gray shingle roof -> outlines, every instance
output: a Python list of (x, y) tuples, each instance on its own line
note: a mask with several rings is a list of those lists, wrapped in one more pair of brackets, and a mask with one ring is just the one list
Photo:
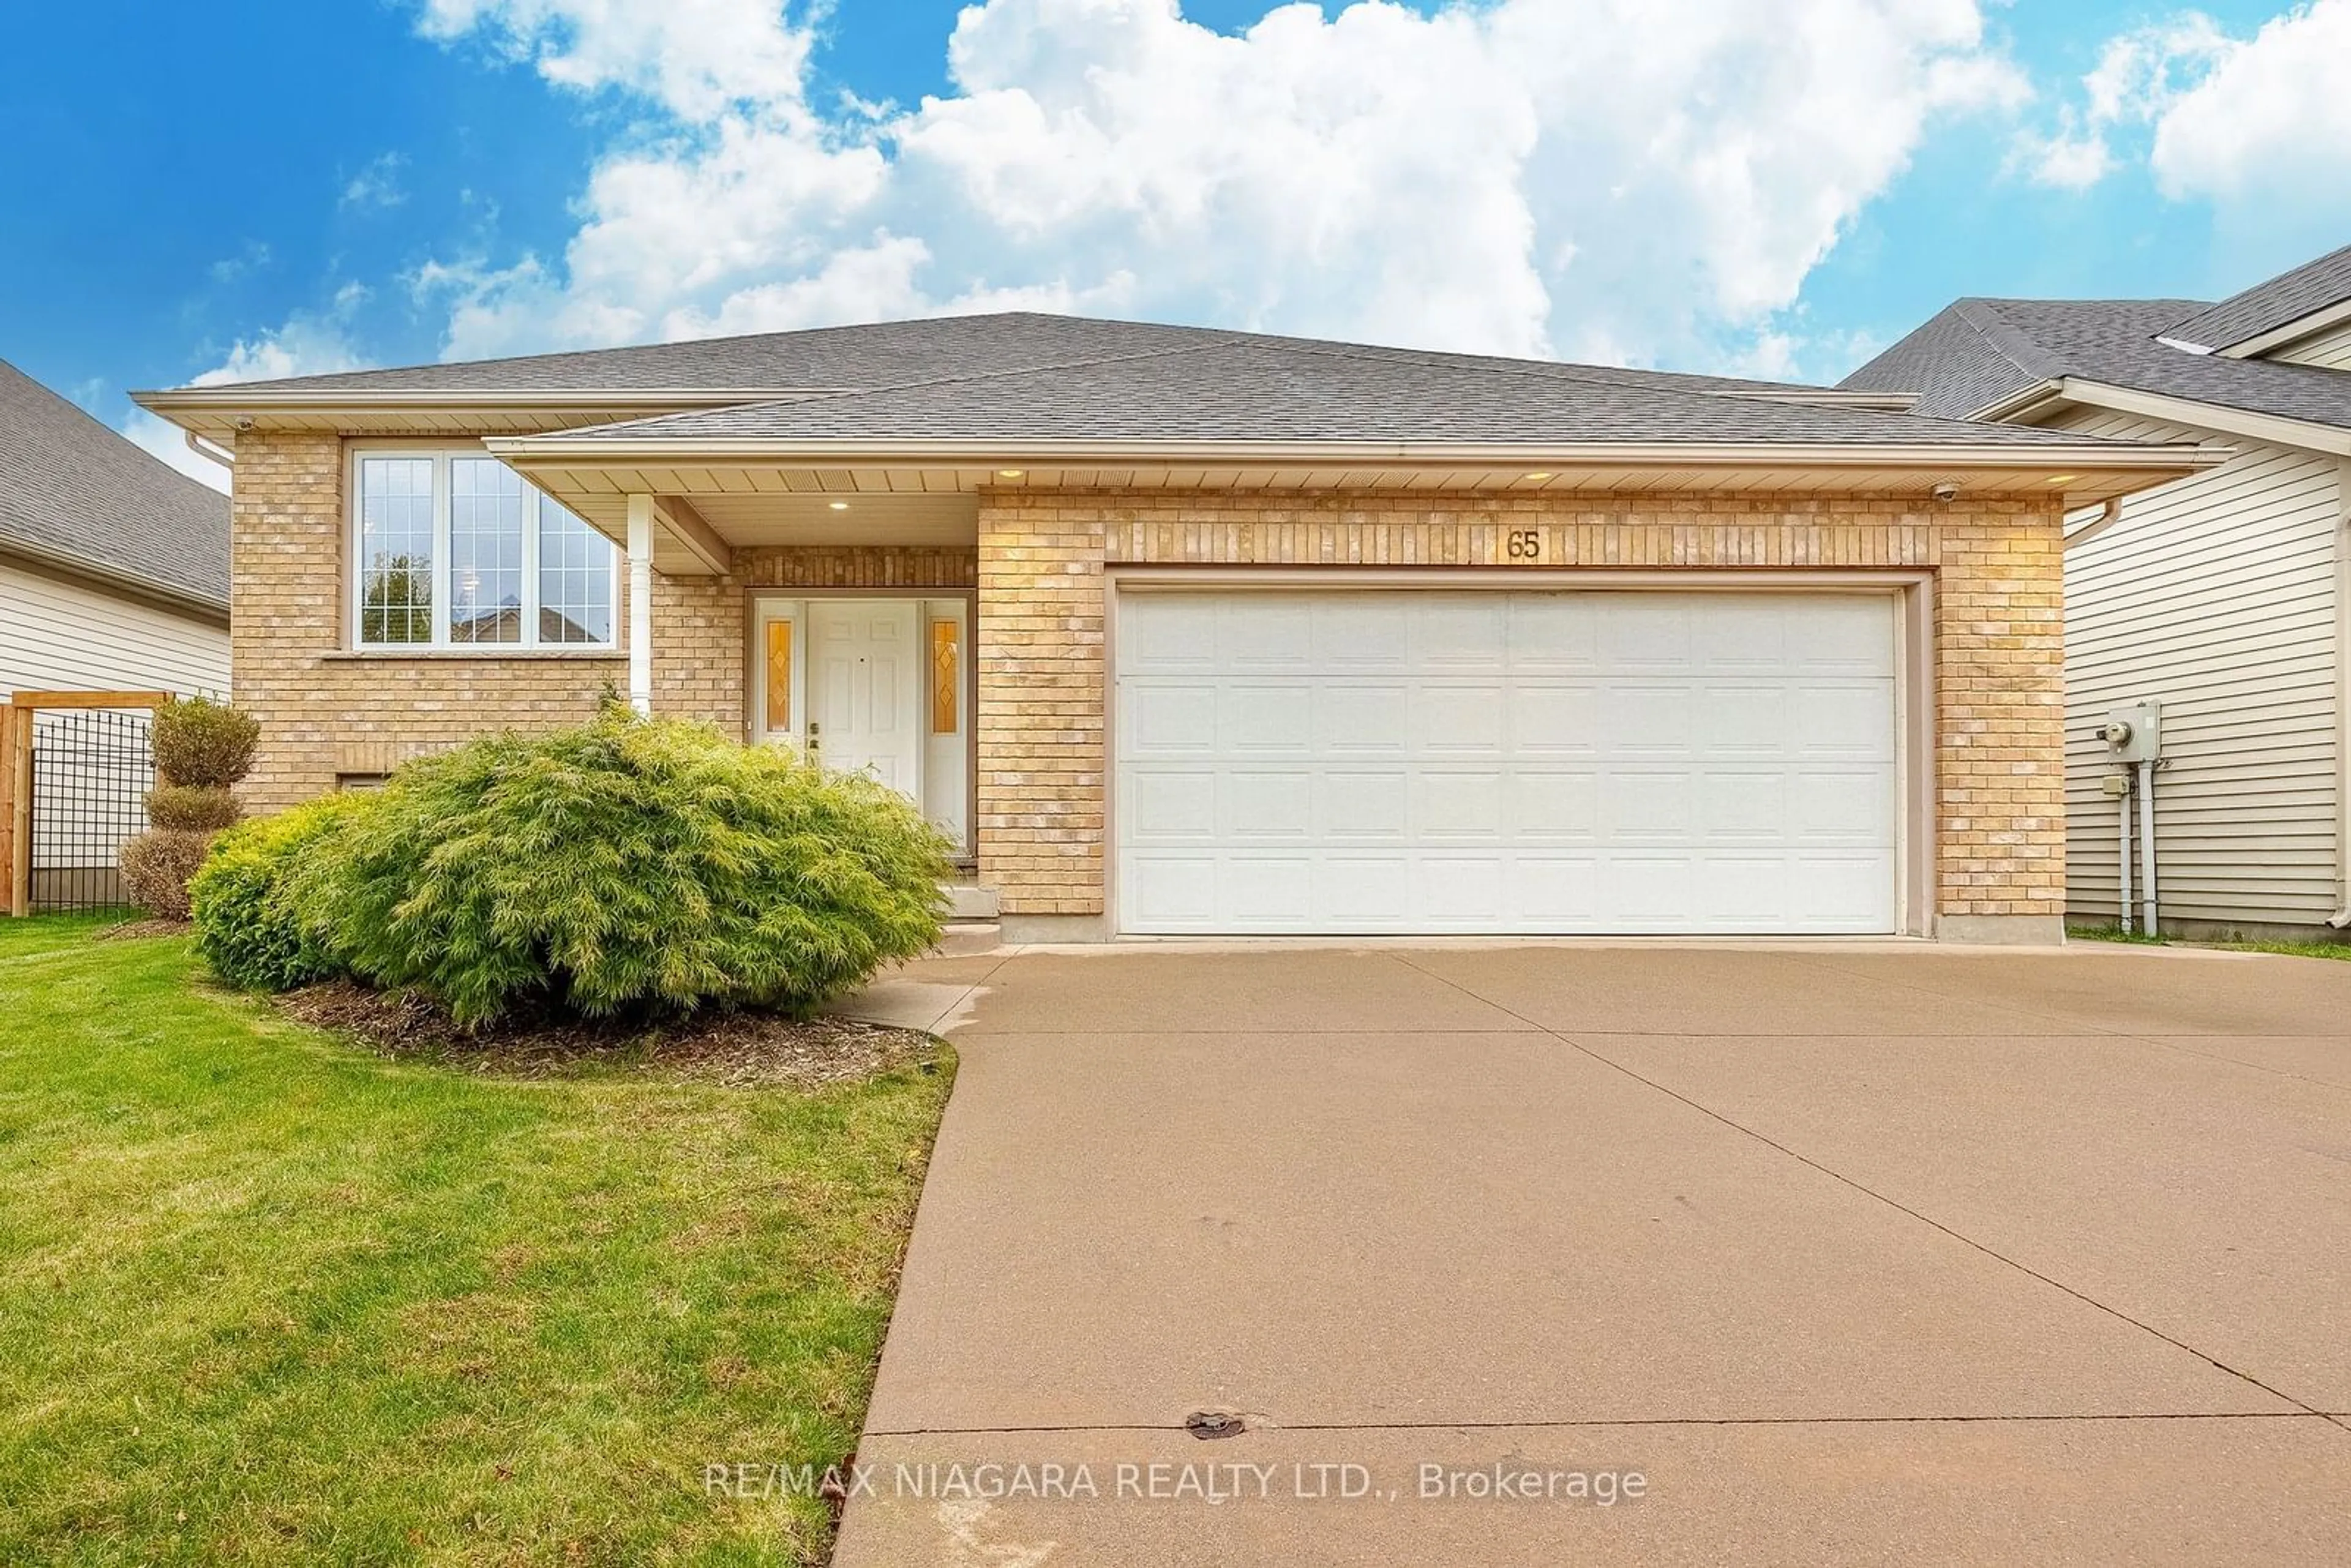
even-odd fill
[(1737, 395), (1664, 376), (1630, 381), (1615, 371), (1265, 339), (1213, 337), (1187, 347), (1081, 362), (666, 415), (545, 436), (547, 444), (616, 439), (801, 440), (1168, 441), (1562, 444), (1608, 442), (1945, 444), (2005, 448), (2079, 442), (2053, 433)]
[(2039, 383), (2071, 377), (2251, 413), (2351, 429), (2351, 373), (2262, 360), (2235, 360), (2176, 349), (2158, 340), (2177, 334), (2182, 318), (2200, 308), (2199, 302), (2180, 300), (2027, 300), (1971, 298), (1958, 301), (1840, 382), (1850, 390), (1917, 392), (1918, 413), (1957, 418)]
[(2351, 246), (2346, 246), (2255, 286), (2175, 323), (2167, 335), (2218, 350), (2261, 336), (2351, 297)]
[(225, 610), (229, 601), (229, 504), (226, 497), (184, 476), (4, 361), (0, 361), (0, 549), (11, 545), (35, 555)]
[(1626, 385), (1660, 384), (1723, 391), (1818, 392), (1787, 383), (1352, 345), (1202, 328), (1110, 320), (1031, 312), (1008, 312), (841, 327), (467, 362), (367, 371), (236, 384), (235, 391), (267, 392), (527, 392), (867, 390), (1237, 342), (1314, 348), (1342, 346), (1364, 355), (1422, 362), (1566, 371)]

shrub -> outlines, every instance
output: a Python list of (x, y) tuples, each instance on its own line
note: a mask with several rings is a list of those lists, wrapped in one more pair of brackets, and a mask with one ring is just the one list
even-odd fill
[(236, 708), (200, 697), (172, 699), (155, 709), (151, 734), (159, 782), (146, 793), (146, 806), (154, 831), (125, 844), (120, 863), (133, 899), (157, 918), (186, 919), (190, 912), (187, 879), (202, 862), (210, 834), (235, 821), (242, 811), (229, 788), (249, 770), (258, 735), (257, 722)]
[(165, 781), (183, 786), (225, 789), (242, 779), (251, 766), (258, 737), (258, 722), (235, 707), (200, 696), (174, 699), (156, 708), (151, 735), (156, 768)]
[(132, 901), (154, 919), (186, 920), (190, 915), (188, 883), (203, 862), (214, 835), (209, 831), (161, 826), (129, 840), (120, 846), (117, 863), (123, 883)]
[(144, 799), (149, 818), (154, 827), (205, 832), (218, 831), (234, 824), (243, 813), (237, 799), (225, 789), (166, 783), (158, 784), (148, 791)]
[[(936, 942), (947, 845), (908, 800), (871, 779), (824, 775), (777, 749), (742, 747), (702, 726), (609, 714), (581, 727), (541, 737), (496, 736), (406, 767), (307, 846), (313, 866), (260, 901), (287, 900), (280, 932), (294, 934), (353, 976), (381, 988), (420, 987), (468, 1025), (526, 1003), (585, 1014), (679, 1012), (707, 1005), (804, 1009)], [(243, 828), (223, 851), (223, 868), (247, 841)], [(215, 895), (208, 870), (199, 931)]]
[(211, 853), (188, 887), (199, 953), (223, 980), (246, 989), (282, 990), (335, 977), (342, 969), (320, 937), (320, 923), (311, 912), (331, 871), (332, 841), (374, 798), (369, 794), (338, 793), (319, 798), (276, 815), (248, 821), (215, 836)]

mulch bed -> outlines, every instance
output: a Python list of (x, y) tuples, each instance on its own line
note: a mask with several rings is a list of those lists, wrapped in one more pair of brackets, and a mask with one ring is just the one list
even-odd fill
[(101, 940), (155, 938), (189, 936), (193, 928), (189, 921), (158, 918), (140, 918), (100, 928), (95, 935)]
[(299, 988), (275, 999), (279, 1009), (300, 1021), (344, 1034), (389, 1057), (415, 1060), (503, 1078), (551, 1079), (625, 1072), (645, 1076), (746, 1086), (777, 1085), (806, 1089), (864, 1078), (914, 1062), (929, 1071), (940, 1049), (938, 1040), (922, 1031), (829, 1017), (798, 1019), (759, 1012), (715, 1012), (657, 1023), (517, 1016), (470, 1031), (416, 993), (380, 992), (346, 980)]

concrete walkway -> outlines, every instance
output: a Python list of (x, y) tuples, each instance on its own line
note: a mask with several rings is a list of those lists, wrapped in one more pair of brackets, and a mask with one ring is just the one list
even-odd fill
[[(2037, 954), (1825, 944), (1809, 946), (1155, 946), (1016, 951), (916, 965), (858, 1004), (948, 1031), (963, 1061), (916, 1226), (836, 1560), (844, 1568), (936, 1564), (2068, 1562), (2327, 1563), (2351, 1556), (2351, 963), (2090, 946)], [(1239, 1435), (1203, 1439), (1186, 1428), (1195, 1412), (1239, 1414)]]

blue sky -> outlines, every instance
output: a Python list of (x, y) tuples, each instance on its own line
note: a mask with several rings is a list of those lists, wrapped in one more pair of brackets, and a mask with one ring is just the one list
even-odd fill
[(762, 0), (231, 0), (201, 8), (82, 0), (20, 10), (0, 114), (0, 354), (120, 425), (130, 387), (1015, 304), (1648, 364), (1831, 379), (1959, 294), (2218, 296), (2351, 237), (2351, 0), (2167, 7), (2099, 0), (1501, 0), (1466, 8), (1305, 7), (1175, 0), (1006, 0), (778, 6)]

